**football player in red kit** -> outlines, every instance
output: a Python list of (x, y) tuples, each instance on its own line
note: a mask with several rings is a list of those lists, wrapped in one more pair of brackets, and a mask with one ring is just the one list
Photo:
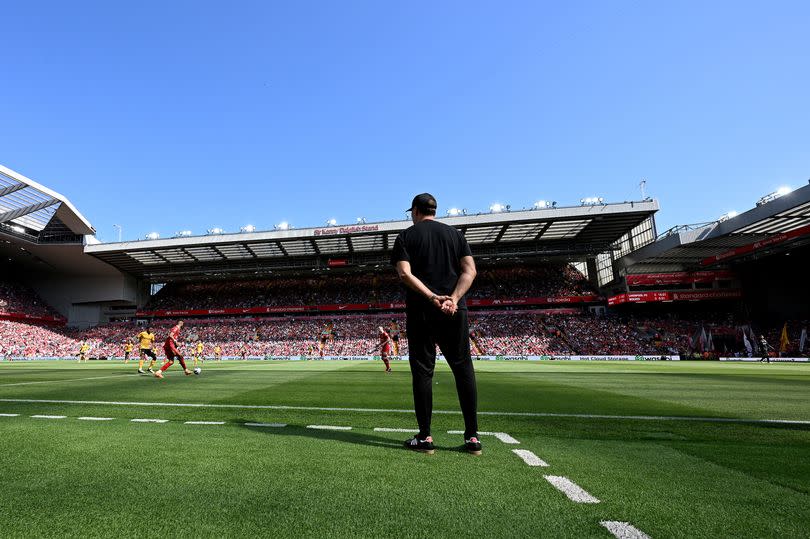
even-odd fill
[(183, 368), (186, 375), (192, 374), (192, 371), (188, 369), (183, 358), (178, 349), (179, 339), (179, 334), (185, 322), (180, 321), (170, 330), (169, 335), (164, 344), (164, 349), (167, 359), (166, 363), (153, 375), (158, 378), (163, 378), (163, 372), (173, 365), (176, 358), (180, 363)]
[(371, 351), (372, 353), (378, 349), (380, 350), (381, 358), (386, 368), (387, 373), (393, 372), (390, 366), (389, 358), (392, 347), (392, 343), (390, 335), (386, 332), (382, 326), (378, 326), (378, 336), (381, 342)]

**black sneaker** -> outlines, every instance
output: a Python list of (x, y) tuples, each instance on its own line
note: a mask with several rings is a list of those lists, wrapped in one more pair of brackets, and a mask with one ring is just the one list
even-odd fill
[(418, 436), (414, 436), (414, 437), (405, 441), (404, 445), (407, 449), (428, 454), (434, 454), (435, 450), (433, 443), (433, 440), (431, 436), (426, 437), (424, 440), (420, 440)]
[(477, 437), (472, 437), (465, 440), (464, 446), (466, 451), (472, 455), (482, 455), (482, 446), (480, 442)]

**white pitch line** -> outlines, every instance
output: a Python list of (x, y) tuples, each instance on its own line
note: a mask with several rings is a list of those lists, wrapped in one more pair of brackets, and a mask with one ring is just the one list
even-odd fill
[(281, 423), (254, 423), (250, 422), (248, 423), (244, 423), (244, 426), (252, 427), (275, 428), (283, 428), (287, 426), (287, 424)]
[(104, 417), (96, 417), (87, 416), (83, 417), (79, 417), (77, 418), (78, 420), (91, 421), (110, 421), (114, 420), (114, 418)]
[(306, 427), (307, 429), (322, 430), (345, 431), (353, 430), (351, 426), (340, 426), (318, 425), (307, 425)]
[(21, 386), (26, 385), (43, 384), (50, 383), (71, 382), (93, 380), (113, 378), (128, 377), (137, 376), (133, 374), (115, 374), (117, 375), (112, 375), (81, 378), (73, 378), (54, 380), (37, 381), (2, 384), (0, 384), (0, 387)]
[(60, 415), (32, 415), (31, 418), (46, 419), (64, 419), (68, 416)]
[(169, 420), (161, 419), (153, 419), (139, 418), (135, 418), (137, 419), (133, 419), (129, 420), (132, 422), (141, 423), (167, 423), (168, 421)]
[(225, 421), (187, 421), (183, 424), (190, 425), (225, 425)]
[(4, 413), (0, 413), (0, 417), (19, 417), (19, 414), (12, 414)]
[(498, 432), (493, 435), (502, 442), (506, 444), (515, 445), (520, 443), (519, 441), (508, 434), (502, 432)]
[(407, 429), (401, 428), (374, 428), (375, 433), (376, 432), (399, 433), (407, 433), (414, 434), (418, 432), (418, 428)]
[(618, 539), (651, 539), (648, 535), (626, 522), (612, 521), (601, 521), (600, 524), (608, 530), (613, 535)]
[(582, 503), (593, 504), (600, 503), (600, 501), (580, 487), (568, 478), (559, 476), (543, 476), (547, 481), (564, 494), (572, 501), (578, 503)]
[[(502, 432), (479, 432), (478, 434), (482, 436), (494, 436), (502, 442), (506, 444), (516, 445), (521, 443), (513, 437), (506, 433)], [(464, 431), (448, 431), (448, 434), (464, 434)]]
[(535, 454), (531, 451), (527, 450), (513, 449), (512, 452), (521, 458), (528, 466), (535, 467), (548, 467), (549, 465)]
[[(192, 403), (144, 402), (38, 399), (14, 399), (2, 398), (0, 402), (15, 403), (72, 404), (153, 407), (169, 407), (270, 410), (339, 412), (380, 413), (413, 414), (413, 409), (352, 408), (348, 407), (317, 407), (278, 405), (256, 405)], [(810, 420), (772, 419), (757, 419), (681, 416), (651, 416), (555, 413), (532, 412), (479, 411), (477, 415), (488, 416), (545, 418), (543, 417), (620, 420), (667, 421), (678, 421), (750, 424), (774, 424), (798, 426), (810, 425)], [(434, 410), (433, 414), (446, 415), (461, 415), (461, 411), (451, 410)]]

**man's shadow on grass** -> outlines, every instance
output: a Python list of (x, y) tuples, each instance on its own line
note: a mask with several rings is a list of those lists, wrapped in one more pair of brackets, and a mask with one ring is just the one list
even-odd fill
[[(303, 425), (288, 424), (284, 427), (274, 427), (254, 426), (248, 425), (253, 421), (240, 419), (239, 423), (242, 428), (271, 436), (297, 437), (350, 444), (394, 450), (406, 450), (403, 442), (409, 437), (408, 433), (389, 433), (402, 435), (402, 440), (398, 441), (372, 432), (361, 432), (353, 430), (338, 430), (316, 429), (307, 428)], [(451, 446), (435, 444), (435, 450), (464, 452), (464, 445)], [(414, 429), (412, 436), (417, 434), (417, 429)]]

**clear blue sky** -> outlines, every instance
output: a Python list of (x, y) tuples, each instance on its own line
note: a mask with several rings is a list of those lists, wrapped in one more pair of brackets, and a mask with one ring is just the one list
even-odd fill
[(710, 220), (729, 210), (746, 211), (761, 196), (782, 185), (801, 186), (810, 178), (810, 2), (671, 2), (623, 1), (565, 2), (397, 2), (324, 0), (287, 2), (7, 2), (0, 10), (4, 40), (0, 55), (0, 162), (64, 194), (90, 219), (104, 242), (115, 239), (114, 222), (122, 225), (129, 240), (156, 229), (165, 237), (185, 228), (200, 234), (213, 225), (232, 231), (249, 222), (264, 230), (285, 219), (298, 227), (322, 225), (330, 216), (345, 224), (362, 215), (371, 221), (400, 218), (415, 192), (431, 191), (443, 210), (453, 205), (480, 212), (495, 201), (521, 208), (541, 198), (574, 205), (584, 196), (601, 196), (612, 202), (640, 198), (638, 182), (646, 177), (649, 194), (660, 200), (659, 227)]

